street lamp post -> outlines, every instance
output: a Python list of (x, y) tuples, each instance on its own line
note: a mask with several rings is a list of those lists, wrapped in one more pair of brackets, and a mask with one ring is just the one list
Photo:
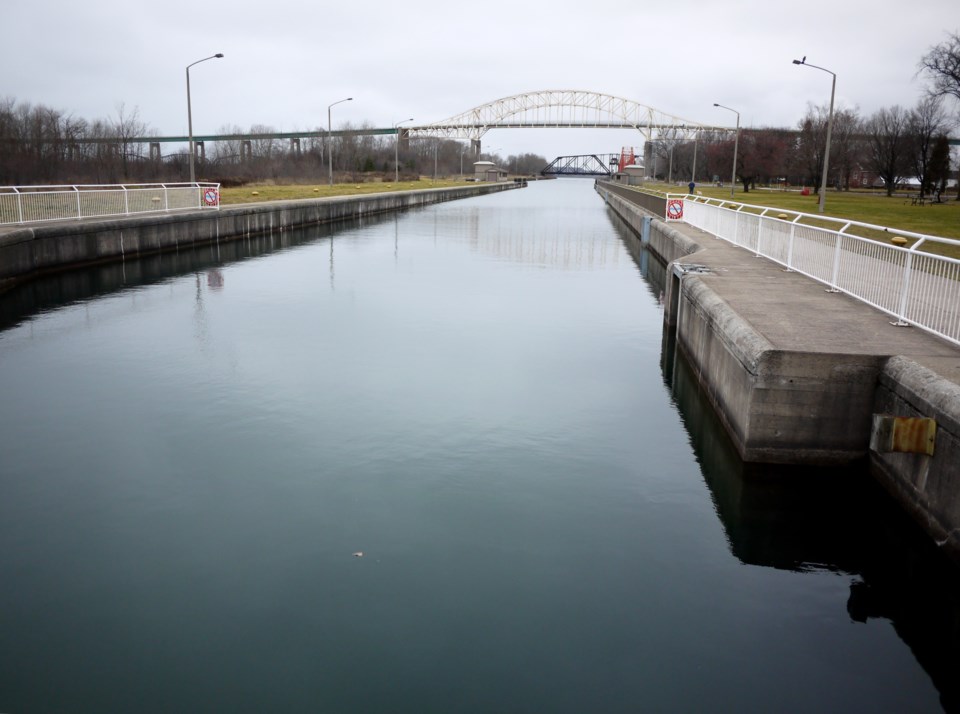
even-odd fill
[[(339, 100), (329, 105), (328, 106), (328, 127), (327, 138), (330, 139), (332, 130), (331, 111), (332, 106), (348, 101), (352, 101), (352, 97)], [(328, 146), (329, 185), (332, 187), (333, 183), (332, 152), (332, 141), (330, 146)]]
[(400, 134), (399, 129), (399, 125), (413, 120), (413, 118), (408, 118), (398, 122), (393, 125), (396, 131), (395, 152), (395, 183), (399, 183), (399, 155), (398, 151)]
[(740, 128), (739, 126), (740, 118), (740, 113), (731, 108), (714, 102), (714, 106), (734, 112), (736, 115), (736, 128), (732, 175), (731, 184), (731, 198), (734, 198), (734, 193), (736, 185), (736, 170), (737, 162), (738, 144)]
[(189, 153), (190, 183), (196, 183), (195, 170), (195, 151), (192, 127), (192, 116), (190, 86), (190, 67), (205, 61), (216, 58), (221, 58), (224, 56), (221, 52), (216, 54), (196, 61), (186, 66), (186, 78), (188, 118)]
[(807, 66), (826, 72), (832, 75), (832, 84), (827, 129), (823, 168), (821, 182), (821, 186), (819, 194), (818, 209), (820, 213), (824, 213), (825, 209), (825, 200), (828, 177), (828, 167), (831, 139), (835, 91), (836, 83), (836, 74), (828, 69), (807, 63), (805, 55), (802, 60), (792, 60), (793, 64)]

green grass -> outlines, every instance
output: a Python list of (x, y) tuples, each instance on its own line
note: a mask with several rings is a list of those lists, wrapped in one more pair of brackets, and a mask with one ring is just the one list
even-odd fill
[(303, 199), (388, 192), (473, 185), (458, 179), (439, 179), (435, 181), (427, 179), (418, 181), (353, 183), (300, 185), (252, 184), (237, 188), (222, 188), (221, 193), (221, 205), (232, 205), (267, 201)]
[[(945, 203), (919, 206), (911, 204), (905, 194), (888, 197), (884, 194), (861, 191), (839, 192), (830, 190), (826, 196), (824, 216), (861, 222), (889, 228), (886, 233), (862, 228), (848, 229), (848, 233), (885, 242), (899, 230), (960, 240), (960, 203), (953, 192), (944, 198)], [(788, 220), (793, 220), (797, 213), (818, 214), (818, 196), (812, 193), (806, 197), (795, 191), (752, 190), (745, 194), (739, 186), (731, 200), (751, 206), (778, 208), (788, 215)], [(706, 197), (730, 200), (730, 187), (700, 186), (696, 191)], [(924, 246), (925, 250), (960, 258), (960, 247), (939, 245), (927, 242)], [(647, 183), (644, 187), (655, 190), (686, 193), (686, 187), (681, 188), (662, 183)], [(813, 218), (803, 218), (800, 222), (809, 225), (818, 225), (838, 229), (837, 224), (820, 222)], [(758, 213), (761, 209), (743, 209)]]

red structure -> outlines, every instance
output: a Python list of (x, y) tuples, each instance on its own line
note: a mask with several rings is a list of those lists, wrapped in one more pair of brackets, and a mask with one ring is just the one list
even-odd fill
[(636, 165), (636, 157), (632, 147), (623, 147), (621, 153), (618, 165), (618, 172), (622, 172), (626, 166), (632, 165)]

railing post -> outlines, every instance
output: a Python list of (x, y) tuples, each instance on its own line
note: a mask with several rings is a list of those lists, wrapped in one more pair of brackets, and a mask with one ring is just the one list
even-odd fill
[(763, 233), (763, 222), (764, 216), (761, 214), (758, 218), (757, 238), (757, 242), (755, 254), (755, 257), (762, 257), (761, 248), (761, 241)]
[(913, 248), (907, 252), (907, 256), (904, 267), (904, 271), (902, 292), (897, 317), (897, 322), (891, 323), (897, 326), (906, 326), (909, 324), (906, 320), (906, 313), (909, 289), (912, 272), (912, 266)]
[(792, 271), (792, 258), (794, 242), (795, 229), (796, 225), (796, 218), (790, 225), (790, 233), (789, 237), (788, 244), (787, 267), (789, 271)]
[(21, 224), (24, 222), (23, 217), (22, 198), (22, 194), (16, 187), (12, 187), (17, 197), (18, 214), (19, 222)]
[(128, 216), (130, 212), (129, 207), (129, 201), (128, 197), (129, 195), (125, 185), (120, 185), (124, 195), (125, 213)]
[(841, 291), (837, 287), (840, 261), (841, 241), (843, 236), (837, 232), (835, 240), (835, 246), (833, 270), (830, 286), (827, 292), (837, 293)]
[(77, 218), (79, 219), (83, 217), (82, 212), (80, 196), (79, 188), (76, 186), (71, 187), (75, 190), (76, 194), (77, 202), (76, 200), (77, 206)]
[(161, 184), (163, 189), (164, 197), (164, 208), (165, 212), (169, 212), (169, 195), (167, 186), (165, 184)]

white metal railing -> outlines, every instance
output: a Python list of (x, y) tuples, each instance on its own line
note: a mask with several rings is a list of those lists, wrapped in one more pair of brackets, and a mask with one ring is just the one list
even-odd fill
[(220, 183), (184, 183), (162, 184), (147, 184), (36, 186), (0, 186), (0, 225), (129, 215), (150, 212), (164, 212), (192, 209), (220, 209)]
[[(698, 196), (669, 194), (667, 218), (682, 221), (826, 284), (831, 290), (846, 293), (891, 315), (902, 325), (914, 325), (960, 345), (960, 259), (935, 254), (920, 249), (932, 243), (960, 247), (960, 241), (889, 228), (861, 222), (741, 204)], [(885, 243), (847, 232), (858, 228), (902, 237), (915, 242), (909, 247)], [(670, 215), (670, 203), (674, 204), (674, 215)], [(676, 210), (677, 201), (681, 201), (679, 215)], [(810, 220), (822, 225), (809, 225)]]

